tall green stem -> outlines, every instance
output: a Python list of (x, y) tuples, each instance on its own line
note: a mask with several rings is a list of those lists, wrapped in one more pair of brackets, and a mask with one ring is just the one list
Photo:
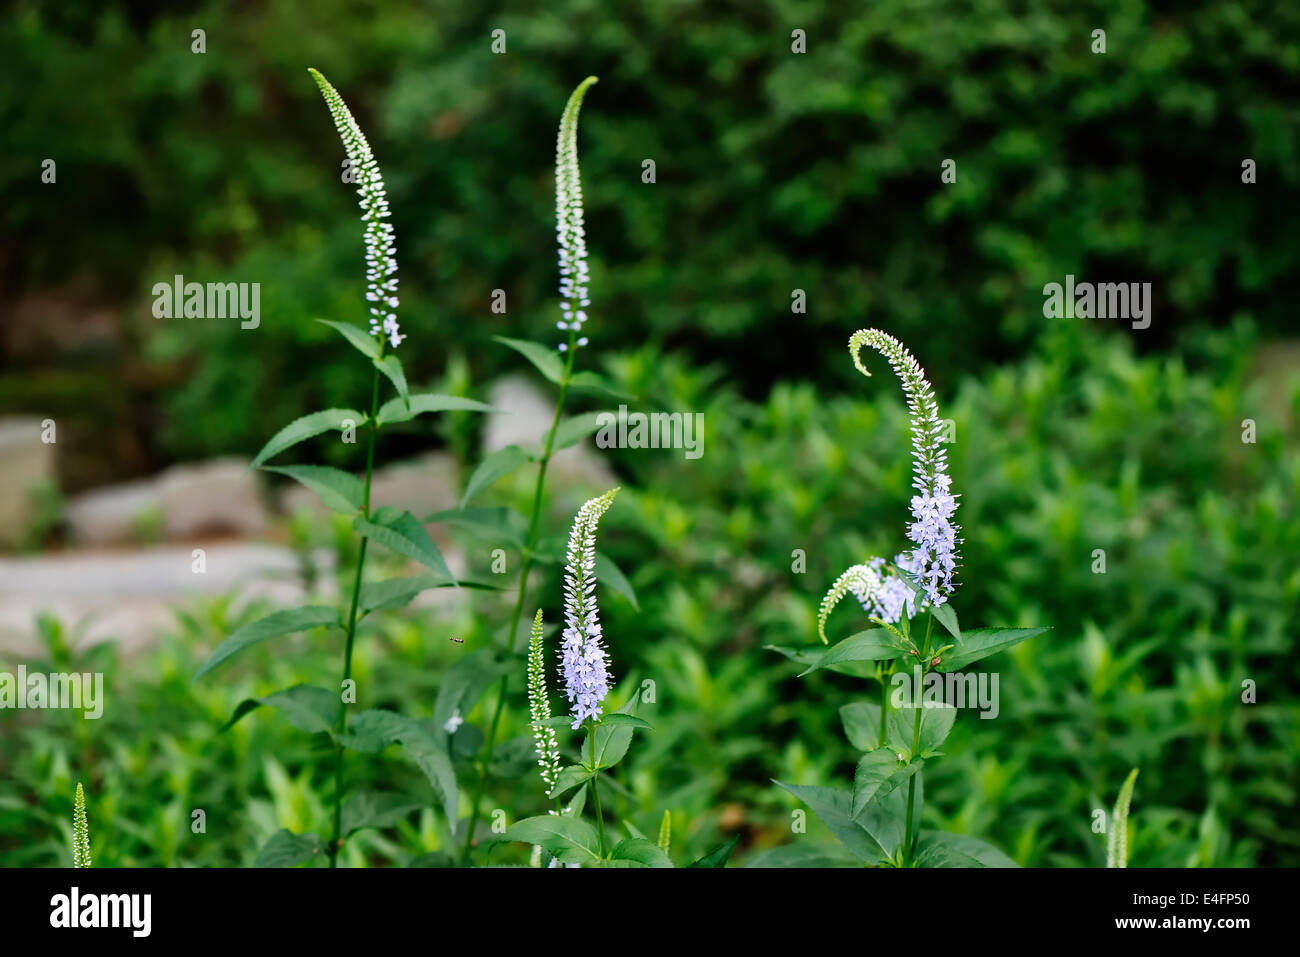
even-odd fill
[(887, 719), (889, 704), (889, 678), (892, 673), (892, 667), (886, 669), (882, 664), (880, 673), (881, 691), (880, 716), (880, 726), (878, 747), (884, 748), (887, 738)]
[[(597, 826), (598, 845), (597, 850), (599, 857), (603, 859), (605, 851), (605, 843), (603, 817), (598, 790), (599, 771), (595, 771), (591, 779), (591, 789)], [(595, 721), (592, 719), (589, 735), (590, 766), (594, 769), (596, 765), (594, 736), (596, 728)]]
[[(906, 815), (903, 842), (903, 865), (908, 866), (914, 861), (915, 847), (912, 831), (916, 785), (919, 772), (909, 777)], [(922, 704), (921, 689), (914, 687), (912, 691), (912, 706), (915, 710), (914, 726), (910, 760), (915, 760), (919, 740), (922, 717)], [(932, 612), (928, 617), (926, 633), (921, 658), (921, 669), (923, 675), (927, 665), (934, 617)]]
[[(555, 436), (560, 421), (576, 355), (576, 332), (570, 331), (565, 365), (551, 427), (547, 435), (541, 457), (535, 486), (527, 539), (523, 553), (517, 597), (511, 616), (506, 647), (508, 657), (513, 655), (529, 577), (532, 568), (538, 533), (546, 472), (552, 455)], [(462, 865), (468, 862), (472, 847), (473, 835), (480, 817), (481, 803), (486, 785), (487, 770), (493, 753), (495, 741), (508, 692), (509, 672), (499, 679), (497, 700), (486, 739), (473, 800), (469, 825), (466, 831), (461, 857)]]
[[(359, 595), (367, 549), (368, 539), (362, 536), (360, 543), (357, 564), (354, 577), (346, 636), (343, 673), (341, 688), (351, 678), (353, 650), (359, 601)], [(335, 758), (335, 787), (332, 836), (328, 849), (330, 868), (336, 867), (338, 853), (341, 848), (341, 816), (343, 785), (343, 744), (337, 743)], [(378, 409), (379, 372), (376, 367), (372, 380), (372, 396), (362, 512), (364, 518), (369, 519), (371, 485), (377, 427), (375, 420)], [(347, 720), (347, 703), (341, 699), (340, 710), (337, 726), (337, 733), (340, 737), (346, 730)]]

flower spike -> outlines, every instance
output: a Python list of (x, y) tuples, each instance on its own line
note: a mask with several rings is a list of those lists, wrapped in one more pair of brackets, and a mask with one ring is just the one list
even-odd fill
[(364, 230), (367, 292), (366, 297), (370, 303), (370, 331), (372, 335), (385, 335), (394, 349), (406, 338), (401, 334), (394, 310), (398, 307), (397, 286), (397, 266), (393, 227), (382, 221), (390, 216), (382, 174), (366, 138), (340, 95), (319, 71), (309, 68), (309, 72), (318, 86), (332, 117), (355, 174)]

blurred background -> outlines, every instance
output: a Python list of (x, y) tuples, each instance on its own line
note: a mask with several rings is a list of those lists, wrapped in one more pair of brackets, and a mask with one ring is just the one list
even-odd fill
[[(875, 325), (901, 338), (924, 364), (957, 431), (950, 453), (966, 546), (956, 607), (964, 625), (1052, 625), (1054, 631), (984, 663), (1002, 676), (999, 720), (961, 716), (942, 760), (927, 766), (924, 824), (984, 836), (1027, 866), (1100, 866), (1105, 846), (1091, 824), (1136, 765), (1131, 866), (1300, 864), (1300, 667), (1296, 663), (1300, 368), (1295, 307), (1300, 260), (1300, 8), (1268, 3), (875, 2), (860, 10), (805, 2), (519, 2), (481, 11), (459, 2), (131, 2), (11, 3), (1, 23), (0, 187), (0, 669), (104, 671), (108, 699), (102, 720), (59, 711), (0, 711), (0, 864), (67, 865), (74, 781), (86, 783), (96, 865), (245, 865), (274, 830), (324, 828), (329, 752), (270, 712), (215, 733), (241, 699), (301, 681), (337, 681), (336, 639), (292, 639), (192, 686), (196, 666), (233, 627), (307, 594), (332, 594), (356, 556), (347, 528), (245, 464), (281, 425), (316, 408), (364, 405), (369, 371), (318, 317), (363, 323), (361, 230), (338, 139), (306, 68), (319, 67), (349, 102), (386, 175), (398, 243), (406, 372), (415, 387), (488, 399), (516, 413), (511, 427), (452, 415), (415, 422), (383, 440), (378, 498), (422, 514), (453, 506), (482, 452), (520, 439), (499, 430), (549, 424), (550, 388), (493, 335), (556, 342), (553, 155), (556, 123), (571, 88), (596, 73), (578, 133), (594, 281), (585, 363), (614, 379), (640, 409), (705, 413), (704, 456), (691, 462), (678, 450), (574, 450), (556, 468), (545, 531), (558, 538), (585, 495), (619, 482), (625, 490), (602, 525), (602, 545), (628, 576), (638, 604), (606, 588), (602, 604), (615, 675), (658, 685), (654, 734), (640, 735), (619, 775), (618, 811), (650, 834), (670, 809), (679, 862), (738, 835), (737, 864), (789, 841), (793, 799), (770, 780), (848, 787), (854, 761), (837, 709), (873, 691), (852, 676), (802, 670), (764, 646), (814, 643), (817, 600), (846, 565), (904, 547), (910, 470), (905, 402), (884, 364), (870, 381), (854, 371), (844, 345), (853, 329)], [(508, 598), (436, 599), (370, 620), (358, 643), (358, 677), (389, 707), (426, 717), (455, 658), (503, 639)], [(154, 317), (152, 286), (179, 274), (194, 282), (260, 282), (261, 323)], [(1152, 322), (1043, 318), (1043, 286), (1077, 280), (1152, 283)], [(353, 863), (404, 864), (443, 845), (433, 814), (422, 811), (352, 842)], [(524, 747), (486, 799), (517, 818), (545, 807)], [(457, 571), (488, 578), (492, 546), (438, 526), (437, 537)], [(418, 794), (423, 778), (390, 752), (349, 773)], [(319, 440), (283, 459), (359, 468), (357, 447)], [(532, 475), (520, 473), (479, 497), (527, 510)], [(559, 576), (541, 574), (528, 605), (560, 614)], [(866, 616), (844, 607), (830, 619), (833, 638), (864, 628)], [(528, 735), (522, 699), (507, 714), (505, 739)], [(834, 839), (815, 821), (802, 839), (830, 849)], [(207, 809), (208, 833), (191, 833), (191, 809)], [(466, 747), (485, 717), (467, 714)]]

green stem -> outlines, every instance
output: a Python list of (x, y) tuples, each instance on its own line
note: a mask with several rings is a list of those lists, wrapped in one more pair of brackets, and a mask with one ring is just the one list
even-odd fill
[[(605, 843), (603, 817), (598, 790), (598, 782), (599, 772), (595, 771), (591, 779), (591, 788), (595, 815), (597, 824), (598, 844), (598, 856), (603, 859)], [(590, 762), (592, 769), (596, 766), (594, 737), (596, 728), (594, 719), (589, 730), (589, 742)]]
[(887, 719), (889, 704), (889, 690), (888, 685), (889, 677), (892, 673), (892, 667), (887, 670), (882, 666), (881, 671), (881, 701), (880, 708), (881, 712), (880, 721), (879, 742), (878, 747), (884, 748), (887, 738)]
[[(903, 842), (903, 866), (909, 866), (914, 860), (916, 842), (913, 838), (912, 827), (914, 812), (916, 781), (920, 771), (909, 778), (905, 827)], [(915, 710), (914, 726), (910, 760), (915, 760), (916, 752), (919, 745), (919, 739), (922, 716), (922, 706), (921, 689), (913, 687), (911, 705)], [(928, 658), (934, 617), (932, 612), (928, 617), (926, 633), (923, 646), (921, 668), (924, 675)]]
[[(367, 549), (368, 539), (362, 536), (354, 578), (346, 636), (343, 673), (341, 688), (351, 677), (353, 652), (359, 601), (359, 595)], [(332, 836), (328, 848), (330, 867), (336, 867), (338, 853), (341, 848), (341, 817), (343, 782), (343, 746), (340, 742), (336, 747), (335, 762), (335, 787)], [(377, 427), (375, 420), (378, 408), (379, 371), (376, 367), (372, 381), (372, 397), (362, 513), (363, 518), (369, 519), (370, 497)], [(342, 700), (336, 733), (340, 736), (346, 731), (347, 717), (347, 702)]]
[[(551, 427), (548, 433), (540, 460), (529, 524), (528, 535), (523, 553), (517, 598), (512, 612), (507, 639), (507, 655), (513, 655), (529, 577), (532, 568), (539, 526), (545, 478), (548, 465), (553, 453), (554, 438), (560, 421), (576, 353), (576, 333), (570, 330), (567, 356)], [(486, 785), (487, 770), (493, 753), (495, 741), (507, 697), (509, 673), (499, 679), (497, 700), (488, 732), (473, 799), (470, 819), (461, 856), (461, 865), (467, 864), (470, 856), (474, 832), (480, 816), (481, 804)]]

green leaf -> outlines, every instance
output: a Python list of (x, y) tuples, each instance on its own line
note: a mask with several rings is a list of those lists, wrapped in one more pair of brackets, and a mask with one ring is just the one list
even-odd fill
[(888, 859), (890, 855), (886, 848), (860, 823), (854, 820), (851, 814), (853, 796), (850, 792), (833, 788), (795, 785), (774, 781), (777, 785), (808, 805), (815, 816), (825, 824), (855, 858), (864, 863), (875, 864)]
[(575, 787), (585, 782), (594, 776), (594, 772), (580, 765), (571, 765), (562, 769), (557, 777), (555, 784), (547, 796), (553, 798), (558, 797)]
[(407, 396), (405, 400), (401, 397), (390, 400), (382, 406), (376, 420), (383, 425), (409, 421), (422, 414), (445, 411), (464, 411), (490, 413), (499, 413), (501, 410), (481, 402), (463, 397), (431, 393), (421, 393)]
[(907, 650), (901, 646), (895, 635), (883, 628), (876, 628), (853, 634), (821, 652), (815, 663), (801, 673), (800, 677), (829, 666), (846, 662), (892, 660), (906, 656)]
[(954, 706), (938, 703), (921, 706), (921, 723), (916, 755), (912, 751), (912, 742), (915, 729), (916, 709), (909, 706), (891, 709), (887, 723), (887, 739), (889, 748), (909, 760), (915, 757), (932, 756), (940, 747), (952, 729), (957, 711)]
[(855, 774), (851, 812), (854, 818), (859, 817), (872, 801), (889, 793), (913, 775), (922, 766), (920, 761), (909, 763), (900, 762), (890, 748), (870, 751), (860, 759)]
[(374, 610), (383, 610), (401, 607), (409, 603), (419, 593), (430, 588), (450, 586), (451, 582), (436, 575), (420, 575), (416, 576), (395, 578), (362, 584), (359, 597), (359, 609), (362, 616)]
[(814, 844), (808, 841), (797, 841), (794, 843), (780, 846), (749, 856), (742, 866), (746, 868), (812, 868), (850, 866), (859, 863), (839, 845)]
[(1050, 630), (1049, 626), (1032, 628), (985, 628), (969, 630), (963, 633), (955, 648), (943, 655), (937, 670), (944, 673), (960, 670), (975, 662)]
[(264, 697), (246, 699), (238, 705), (231, 717), (219, 731), (224, 732), (246, 715), (261, 705), (279, 709), (293, 727), (306, 733), (329, 732), (336, 724), (341, 703), (340, 697), (327, 689), (301, 684)]
[(426, 524), (445, 523), (468, 531), (490, 542), (507, 544), (522, 549), (527, 532), (527, 520), (513, 509), (502, 507), (475, 507), (471, 508), (446, 510), (430, 515), (424, 520)]
[(565, 814), (555, 815), (547, 814), (523, 819), (507, 829), (501, 839), (509, 841), (517, 841), (541, 846), (563, 863), (577, 863), (590, 864), (599, 861), (597, 834), (594, 828), (584, 820)]
[(937, 831), (923, 830), (920, 834), (915, 866), (933, 868), (954, 867), (1014, 868), (1020, 865), (995, 847), (980, 839), (968, 835)]
[(355, 514), (361, 511), (364, 499), (364, 487), (362, 481), (353, 474), (333, 467), (312, 465), (267, 467), (265, 471), (286, 475), (313, 491), (330, 510), (346, 514)]
[(458, 786), (453, 765), (447, 752), (435, 738), (416, 723), (412, 721), (406, 729), (400, 732), (397, 739), (405, 756), (419, 768), (443, 800), (443, 809), (451, 833), (455, 834), (457, 827), (458, 805)]
[(962, 636), (955, 611), (949, 601), (939, 605), (930, 607), (930, 611), (954, 639), (960, 641)]
[(635, 592), (629, 581), (615, 563), (601, 551), (597, 550), (595, 572), (597, 579), (605, 582), (613, 591), (627, 599), (636, 611), (640, 610)]
[(336, 735), (339, 744), (347, 748), (364, 753), (378, 753), (392, 744), (407, 726), (407, 719), (392, 711), (377, 709), (369, 709), (361, 712), (349, 721), (347, 731), (341, 735)]
[(618, 712), (601, 716), (598, 725), (618, 725), (647, 730), (653, 730), (653, 726), (644, 719), (628, 714)]
[(604, 377), (593, 371), (583, 371), (572, 374), (568, 385), (571, 391), (599, 394), (622, 400), (631, 400), (633, 396), (618, 389)]
[(858, 750), (871, 751), (879, 747), (880, 735), (880, 705), (867, 701), (858, 701), (841, 707), (839, 711), (848, 741)]
[(672, 863), (664, 851), (653, 842), (643, 837), (624, 839), (615, 848), (611, 855), (611, 861), (629, 861), (646, 867), (663, 868), (672, 868)]
[(402, 821), (411, 813), (424, 807), (424, 802), (413, 800), (407, 795), (367, 790), (351, 796), (342, 808), (342, 833), (346, 836), (364, 828), (382, 828), (392, 826)]
[(353, 527), (360, 534), (397, 553), (420, 562), (443, 576), (447, 580), (454, 583), (455, 579), (435, 543), (421, 523), (409, 512), (404, 511), (395, 515), (375, 513), (369, 521), (359, 516), (353, 521)]
[(295, 835), (287, 829), (281, 829), (274, 834), (259, 851), (252, 866), (259, 868), (271, 868), (292, 867), (312, 859), (322, 851), (322, 841), (314, 834)]
[(307, 439), (327, 431), (344, 429), (344, 423), (350, 421), (358, 428), (365, 423), (368, 417), (353, 409), (331, 408), (304, 416), (286, 426), (278, 432), (264, 446), (251, 463), (250, 468), (257, 468), (266, 460)]
[(737, 835), (689, 865), (693, 868), (724, 868), (739, 841), (739, 835)]
[[(796, 647), (773, 645), (764, 645), (764, 649), (776, 652), (796, 663), (805, 666), (817, 664), (825, 653), (825, 649), (819, 646)], [(874, 677), (876, 669), (875, 662), (846, 662), (824, 666), (830, 671), (863, 678)]]
[(366, 331), (354, 325), (321, 319), (316, 319), (315, 321), (330, 327), (337, 331), (360, 352), (368, 358), (372, 360), (379, 355), (380, 343), (377, 337), (371, 335)]
[(338, 736), (339, 743), (348, 748), (368, 753), (375, 753), (394, 743), (399, 744), (405, 756), (419, 768), (442, 799), (444, 812), (451, 832), (455, 833), (457, 823), (458, 787), (453, 766), (445, 748), (420, 722), (393, 712), (380, 709), (369, 709), (356, 716), (347, 733)]
[[(633, 727), (615, 723), (605, 724), (597, 724), (593, 732), (595, 748), (595, 770), (603, 770), (615, 766), (626, 754), (633, 736)], [(632, 714), (638, 709), (640, 694), (635, 692), (617, 713), (622, 714)], [(581, 752), (585, 756), (591, 752), (588, 746)]]
[(461, 500), (462, 509), (479, 491), (525, 464), (537, 460), (533, 453), (517, 445), (507, 445), (484, 458), (470, 476)]
[(564, 364), (555, 348), (531, 341), (514, 339), (494, 335), (495, 340), (511, 348), (529, 360), (548, 381), (558, 385), (563, 380)]
[(397, 392), (404, 410), (416, 414), (412, 410), (406, 377), (400, 360), (396, 355), (390, 354), (380, 359), (374, 359), (373, 364), (393, 385)]
[(194, 679), (196, 681), (222, 663), (253, 645), (271, 638), (324, 626), (342, 627), (338, 609), (324, 606), (304, 606), (298, 608), (279, 611), (239, 628), (217, 647), (196, 673)]
[(576, 444), (587, 436), (596, 432), (600, 427), (599, 419), (602, 413), (589, 413), (572, 417), (560, 422), (556, 428), (552, 446), (553, 453)]

